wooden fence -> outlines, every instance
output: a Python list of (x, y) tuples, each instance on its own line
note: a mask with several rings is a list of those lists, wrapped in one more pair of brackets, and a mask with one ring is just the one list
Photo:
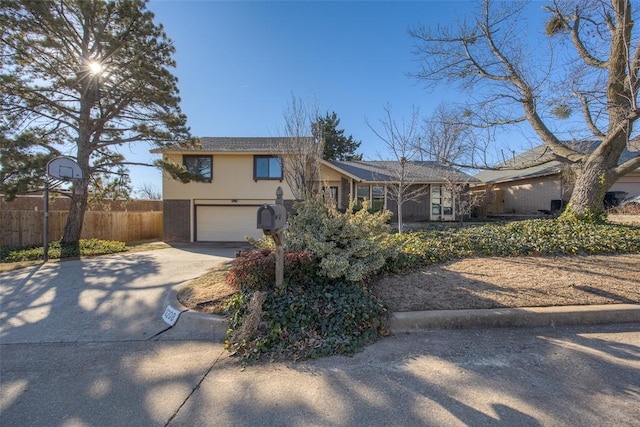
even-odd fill
[[(162, 238), (162, 212), (87, 211), (84, 218), (82, 238), (87, 239), (92, 238), (130, 242), (132, 241)], [(44, 216), (43, 211), (8, 210), (0, 212), (0, 246), (16, 247), (43, 243)], [(64, 211), (49, 211), (49, 241), (56, 241), (62, 238), (68, 212)]]

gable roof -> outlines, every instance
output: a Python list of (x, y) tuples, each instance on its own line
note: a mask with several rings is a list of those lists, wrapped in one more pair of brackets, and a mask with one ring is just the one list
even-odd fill
[[(393, 182), (398, 180), (398, 161), (326, 161), (334, 168), (363, 182)], [(407, 180), (417, 183), (446, 183), (448, 179), (457, 182), (477, 182), (477, 179), (452, 167), (443, 165), (439, 163), (431, 161), (409, 161), (407, 169)]]
[[(274, 154), (284, 151), (288, 145), (294, 146), (296, 138), (286, 137), (200, 137), (201, 147), (187, 148), (177, 146), (151, 150), (152, 153), (191, 152), (214, 153), (255, 153)], [(397, 181), (397, 161), (324, 161), (332, 168), (352, 178), (362, 182), (392, 182)], [(447, 166), (431, 161), (410, 161), (407, 179), (412, 182), (419, 183), (447, 183), (447, 179), (456, 182), (477, 182), (477, 179), (452, 167)], [(310, 139), (312, 137), (302, 137)]]
[[(481, 181), (488, 183), (502, 182), (541, 177), (560, 173), (565, 164), (560, 161), (554, 160), (555, 156), (547, 146), (543, 144), (522, 153), (511, 160), (503, 162), (497, 166), (505, 168), (501, 170), (490, 170), (482, 171), (474, 176)], [(566, 144), (571, 148), (585, 154), (593, 151), (599, 145), (600, 141), (579, 141)], [(620, 157), (618, 164), (624, 163), (634, 157), (640, 156), (640, 147), (636, 147), (629, 144)], [(536, 166), (526, 167), (531, 164), (536, 164)]]

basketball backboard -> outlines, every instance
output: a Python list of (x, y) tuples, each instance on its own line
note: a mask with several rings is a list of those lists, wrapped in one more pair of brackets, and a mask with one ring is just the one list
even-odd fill
[(83, 177), (82, 171), (79, 165), (73, 159), (66, 157), (59, 157), (51, 160), (47, 163), (47, 174), (51, 177), (63, 180), (81, 180)]

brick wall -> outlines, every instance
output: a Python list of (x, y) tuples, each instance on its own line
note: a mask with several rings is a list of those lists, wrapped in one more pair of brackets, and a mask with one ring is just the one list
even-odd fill
[(191, 217), (190, 200), (164, 200), (163, 207), (163, 241), (168, 242), (189, 242), (191, 238), (190, 234), (191, 222)]
[[(424, 194), (420, 195), (416, 200), (411, 200), (403, 202), (403, 222), (414, 221), (422, 221), (429, 220), (430, 204), (430, 197), (428, 187)], [(387, 199), (387, 209), (391, 211), (393, 215), (392, 217), (392, 221), (397, 221), (397, 202), (388, 196)], [(412, 191), (414, 189), (410, 189), (408, 192)]]

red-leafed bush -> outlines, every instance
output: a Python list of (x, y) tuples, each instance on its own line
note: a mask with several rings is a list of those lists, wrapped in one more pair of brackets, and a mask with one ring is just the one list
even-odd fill
[[(242, 251), (235, 260), (226, 277), (227, 282), (242, 289), (251, 291), (272, 289), (275, 284), (275, 252), (269, 249)], [(317, 278), (317, 268), (318, 264), (310, 252), (288, 252), (284, 254), (284, 282), (303, 286), (308, 286), (314, 284)]]

